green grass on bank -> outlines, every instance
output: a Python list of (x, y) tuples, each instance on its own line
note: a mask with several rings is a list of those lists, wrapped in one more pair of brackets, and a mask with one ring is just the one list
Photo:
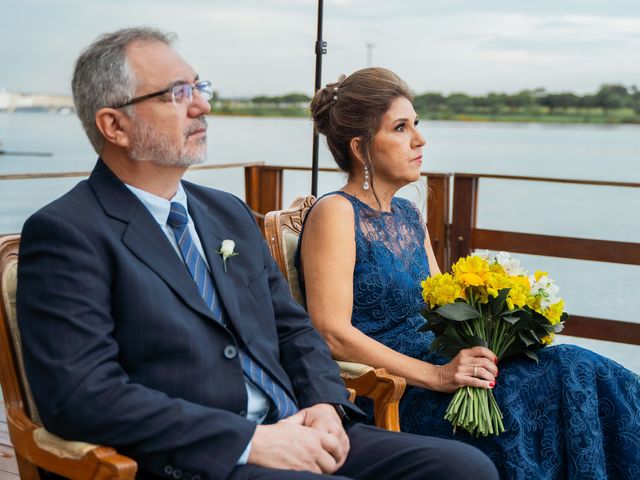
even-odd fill
[(640, 116), (630, 109), (619, 109), (605, 112), (601, 109), (577, 110), (551, 113), (541, 111), (529, 112), (502, 112), (498, 113), (476, 112), (471, 111), (462, 113), (457, 113), (448, 111), (440, 112), (425, 112), (421, 117), (434, 120), (473, 121), (502, 122), (523, 122), (592, 124), (640, 124)]
[[(605, 112), (601, 109), (592, 109), (588, 110), (578, 110), (552, 113), (539, 111), (531, 112), (507, 112), (491, 113), (475, 111), (455, 112), (450, 111), (424, 112), (418, 112), (422, 119), (433, 120), (464, 121), (509, 122), (525, 122), (576, 124), (640, 124), (640, 116), (630, 109), (618, 109)], [(237, 106), (219, 105), (213, 108), (213, 115), (236, 116), (279, 117), (309, 117), (309, 112), (307, 108), (302, 108), (296, 105), (276, 107), (255, 105), (246, 106)]]
[(235, 116), (247, 116), (270, 117), (309, 117), (309, 110), (306, 108), (301, 108), (294, 105), (290, 106), (280, 107), (263, 106), (255, 105), (244, 107), (232, 107), (224, 105), (218, 108), (214, 107), (212, 113), (216, 115)]

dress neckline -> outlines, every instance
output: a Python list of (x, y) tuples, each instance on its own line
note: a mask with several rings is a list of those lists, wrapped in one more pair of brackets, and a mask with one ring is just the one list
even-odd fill
[(394, 202), (396, 197), (392, 197), (390, 208), (392, 209), (389, 211), (384, 211), (376, 209), (372, 207), (354, 195), (344, 191), (339, 190), (334, 192), (340, 194), (344, 195), (354, 200), (364, 207), (368, 210), (377, 214), (381, 214), (386, 216), (395, 214), (396, 212)]

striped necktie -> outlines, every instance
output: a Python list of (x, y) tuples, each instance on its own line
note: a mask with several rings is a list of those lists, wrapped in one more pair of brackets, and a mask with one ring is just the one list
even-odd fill
[[(172, 228), (183, 259), (204, 301), (213, 314), (215, 320), (224, 325), (225, 324), (223, 310), (214, 286), (213, 279), (203, 258), (195, 245), (188, 228), (188, 217), (185, 207), (178, 202), (172, 202), (167, 223)], [(273, 403), (275, 410), (270, 417), (285, 418), (297, 412), (298, 408), (290, 397), (277, 383), (272, 380), (267, 372), (254, 361), (248, 353), (240, 350), (240, 356), (244, 374), (250, 379), (252, 383), (262, 390)]]

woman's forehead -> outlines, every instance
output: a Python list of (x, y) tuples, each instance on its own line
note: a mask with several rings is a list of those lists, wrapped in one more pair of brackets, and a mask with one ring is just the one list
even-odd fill
[(409, 119), (413, 120), (417, 115), (410, 100), (404, 97), (397, 97), (391, 104), (383, 117), (383, 123), (392, 123), (399, 119)]

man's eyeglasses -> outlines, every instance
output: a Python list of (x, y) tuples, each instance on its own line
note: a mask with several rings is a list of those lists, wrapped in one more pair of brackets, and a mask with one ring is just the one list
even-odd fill
[(212, 85), (210, 81), (199, 81), (194, 84), (184, 83), (175, 85), (166, 89), (134, 98), (127, 102), (110, 108), (121, 108), (127, 106), (152, 98), (170, 93), (172, 101), (175, 105), (184, 104), (189, 104), (192, 102), (193, 94), (193, 90), (197, 89), (199, 93), (205, 101), (209, 101), (213, 96)]

